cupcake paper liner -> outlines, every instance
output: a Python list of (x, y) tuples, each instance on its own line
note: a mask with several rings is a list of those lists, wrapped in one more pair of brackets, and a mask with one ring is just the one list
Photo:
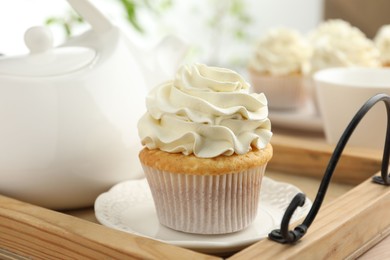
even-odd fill
[(259, 93), (263, 93), (267, 96), (268, 104), (269, 108), (278, 109), (296, 109), (302, 106), (304, 100), (305, 94), (305, 77), (297, 75), (284, 76), (261, 75), (255, 72), (251, 72), (250, 74), (252, 85), (254, 92)]
[(237, 173), (218, 175), (198, 175), (178, 174), (160, 171), (147, 166), (143, 165), (144, 170), (153, 196), (158, 218), (161, 224), (178, 231), (201, 234), (222, 234), (234, 232), (241, 230), (250, 225), (256, 216), (259, 202), (259, 195), (262, 178), (266, 167), (265, 165)]

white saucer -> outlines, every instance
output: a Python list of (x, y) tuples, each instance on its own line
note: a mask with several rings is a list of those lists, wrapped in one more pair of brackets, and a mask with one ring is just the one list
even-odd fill
[[(107, 192), (99, 195), (95, 202), (95, 214), (98, 221), (102, 224), (109, 227), (183, 247), (206, 253), (212, 253), (217, 254), (237, 251), (266, 237), (268, 233), (279, 226), (285, 210), (289, 204), (291, 200), (300, 190), (293, 185), (274, 181), (269, 178), (265, 177), (262, 184), (259, 211), (258, 215), (252, 224), (244, 230), (235, 233), (223, 235), (199, 235), (180, 232), (171, 229), (161, 225), (158, 221), (151, 193), (148, 185), (146, 179), (138, 180), (131, 180), (119, 183), (113, 187)], [(305, 205), (294, 213), (292, 221), (297, 220), (305, 215), (309, 210), (312, 202), (307, 199)]]
[(277, 126), (291, 129), (296, 130), (301, 130), (313, 132), (323, 132), (324, 130), (322, 119), (317, 111), (314, 106), (313, 101), (307, 98), (304, 103), (301, 107), (295, 110), (269, 110), (269, 117), (271, 121), (273, 126)]

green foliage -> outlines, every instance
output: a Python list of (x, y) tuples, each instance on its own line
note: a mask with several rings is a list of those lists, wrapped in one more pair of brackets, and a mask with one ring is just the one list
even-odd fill
[(235, 39), (240, 40), (246, 40), (248, 36), (244, 28), (249, 24), (253, 22), (251, 17), (248, 14), (246, 8), (245, 0), (231, 0), (227, 1), (213, 0), (209, 0), (210, 5), (215, 12), (214, 13), (207, 22), (208, 26), (214, 29), (218, 34), (222, 31), (221, 27), (225, 18), (228, 17), (233, 20), (235, 25), (234, 28), (230, 28), (229, 31)]
[(173, 6), (173, 0), (165, 0), (153, 1), (153, 5), (149, 0), (119, 0), (125, 11), (126, 11), (127, 19), (130, 23), (134, 29), (141, 33), (144, 33), (144, 29), (141, 25), (138, 19), (138, 15), (139, 11), (143, 9), (148, 11), (150, 13), (155, 15), (159, 15), (160, 13), (165, 11), (169, 9)]
[[(122, 7), (126, 14), (126, 18), (129, 23), (137, 32), (141, 33), (145, 33), (145, 30), (142, 26), (139, 20), (138, 15), (141, 9), (147, 10), (149, 12), (156, 15), (169, 9), (173, 6), (173, 0), (161, 0), (157, 1), (143, 0), (113, 0), (118, 2)], [(70, 11), (62, 17), (49, 17), (45, 22), (46, 25), (57, 25), (61, 26), (64, 30), (66, 36), (71, 38), (75, 26), (82, 24), (85, 21), (78, 14), (73, 11)]]
[(229, 9), (230, 14), (234, 17), (239, 21), (244, 24), (248, 24), (253, 21), (252, 20), (251, 18), (248, 14), (244, 13), (246, 12), (245, 8), (245, 4), (243, 0), (232, 0), (231, 2), (230, 11)]
[(64, 30), (66, 36), (68, 37), (72, 36), (72, 30), (75, 25), (84, 23), (84, 22), (83, 18), (73, 11), (69, 11), (64, 17), (50, 17), (46, 19), (45, 24), (48, 25), (61, 25)]
[[(243, 40), (247, 37), (246, 33), (242, 28), (246, 25), (251, 23), (252, 21), (251, 17), (246, 12), (245, 0), (230, 0), (226, 2), (219, 0), (209, 0), (211, 8), (215, 8), (215, 13), (207, 22), (211, 28), (217, 28), (222, 26), (222, 21), (227, 15), (236, 21), (236, 26), (231, 31), (236, 39)], [(112, 1), (116, 1), (124, 10), (127, 20), (133, 29), (142, 34), (145, 33), (145, 29), (139, 20), (139, 13), (141, 10), (145, 10), (151, 14), (157, 16), (173, 7), (175, 2), (172, 0), (109, 0)], [(71, 37), (75, 27), (85, 22), (83, 20), (78, 14), (73, 11), (69, 11), (62, 17), (49, 17), (44, 23), (48, 25), (58, 25), (62, 27), (67, 37)]]
[(245, 25), (251, 24), (252, 20), (252, 19), (246, 12), (244, 0), (231, 0), (231, 3), (229, 11), (230, 15), (236, 19), (236, 26), (237, 26), (233, 31), (233, 33), (236, 39), (240, 40), (244, 40), (248, 37), (247, 36), (246, 32), (241, 28), (245, 28)]
[(137, 18), (137, 9), (138, 7), (134, 0), (119, 0), (125, 10), (127, 15), (127, 19), (133, 27), (136, 30), (141, 33), (145, 32), (144, 31), (142, 27), (140, 25)]

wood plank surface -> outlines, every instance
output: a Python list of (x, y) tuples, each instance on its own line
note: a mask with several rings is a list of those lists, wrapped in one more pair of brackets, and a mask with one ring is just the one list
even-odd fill
[[(312, 201), (314, 200), (319, 188), (320, 184), (320, 178), (315, 178), (295, 175), (283, 173), (281, 172), (267, 171), (266, 176), (271, 178), (274, 180), (281, 182), (285, 182), (293, 185), (300, 189), (306, 196), (308, 198)], [(355, 187), (355, 185), (349, 184), (339, 183), (333, 180), (329, 187), (323, 203), (325, 205), (337, 199), (342, 195), (349, 191)]]
[[(271, 140), (274, 150), (273, 156), (267, 167), (269, 170), (303, 176), (322, 178), (334, 149), (334, 146), (327, 144), (321, 137), (294, 136), (280, 135), (275, 134)], [(382, 151), (372, 149), (351, 147), (347, 146), (344, 151), (333, 176), (334, 180), (340, 183), (359, 184), (380, 170), (381, 166)]]
[(228, 259), (234, 260), (246, 259), (275, 259), (344, 259), (349, 257), (354, 258), (358, 256), (356, 252), (363, 253), (360, 249), (366, 245), (371, 246), (382, 239), (388, 234), (384, 231), (390, 228), (390, 189), (367, 180), (338, 199), (333, 202), (326, 205), (320, 210), (316, 219), (302, 240), (293, 245), (285, 245), (276, 243), (267, 239), (259, 242), (247, 248)]
[[(316, 259), (356, 257), (362, 254), (389, 233), (390, 212), (386, 212), (390, 202), (390, 190), (365, 180), (380, 170), (381, 151), (351, 148), (347, 147), (337, 168), (323, 207), (306, 236), (300, 242), (293, 246), (277, 244), (266, 239), (255, 244), (232, 256), (231, 259), (298, 259)], [(0, 195), (0, 258), (14, 259), (13, 256), (33, 258), (55, 259), (68, 258), (127, 259), (219, 259), (218, 257), (210, 256), (149, 239), (139, 237), (98, 225), (92, 208), (69, 211), (64, 213), (42, 208), (5, 197)], [(313, 200), (318, 188), (319, 183), (334, 148), (324, 142), (323, 138), (305, 136), (301, 137), (276, 134), (273, 138), (274, 156), (267, 168), (267, 175), (275, 180), (288, 182), (298, 187)], [(354, 187), (363, 181), (361, 185)]]
[[(367, 249), (368, 248), (362, 248), (368, 250), (362, 250), (365, 252), (357, 259), (361, 260), (365, 260), (382, 259), (390, 259), (390, 249), (389, 251), (390, 245), (390, 231), (389, 229), (381, 233), (379, 238), (373, 241), (373, 244), (369, 245), (372, 246)], [(386, 235), (387, 233), (387, 237), (384, 238), (383, 241), (380, 241), (382, 237)], [(377, 243), (379, 239), (380, 243)]]
[(0, 257), (25, 257), (29, 259), (82, 259), (86, 258), (93, 259), (219, 259), (216, 257), (210, 256), (182, 248), (177, 247), (153, 240), (136, 236), (123, 232), (112, 229), (75, 217), (25, 203), (2, 196), (0, 196)]

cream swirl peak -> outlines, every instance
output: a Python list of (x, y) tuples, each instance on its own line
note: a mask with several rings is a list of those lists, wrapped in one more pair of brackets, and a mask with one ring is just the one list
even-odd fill
[(174, 84), (178, 88), (188, 93), (193, 91), (200, 92), (198, 91), (219, 92), (231, 92), (236, 91), (245, 90), (249, 88), (249, 84), (238, 74), (228, 69), (215, 67), (209, 67), (203, 64), (197, 64), (194, 66), (188, 67), (184, 66), (180, 68), (179, 72), (176, 74), (176, 78)]
[(383, 25), (378, 31), (374, 39), (374, 41), (380, 53), (380, 55), (381, 63), (386, 66), (390, 66), (390, 24), (386, 24), (388, 25)]
[(173, 153), (193, 154), (201, 158), (211, 158), (221, 155), (244, 154), (253, 149), (262, 149), (268, 144), (272, 136), (270, 120), (268, 118), (268, 109), (266, 97), (262, 94), (253, 93), (249, 95), (249, 84), (237, 73), (228, 69), (207, 66), (202, 64), (195, 64), (191, 66), (184, 66), (179, 69), (174, 80), (162, 84), (153, 89), (146, 98), (147, 111), (138, 123), (138, 130), (143, 145), (150, 149), (158, 149)]
[(303, 74), (307, 73), (310, 70), (309, 61), (311, 54), (311, 47), (303, 36), (297, 31), (292, 29), (280, 27), (272, 29), (266, 32), (259, 40), (254, 51), (254, 54), (250, 62), (249, 67), (254, 70), (263, 73), (268, 73), (272, 75), (286, 75), (298, 73)]
[(354, 66), (375, 67), (379, 66), (380, 57), (379, 52), (372, 41), (373, 40), (368, 39), (362, 31), (345, 21), (338, 19), (324, 21), (317, 29), (309, 34), (308, 38), (313, 48), (313, 53), (311, 57), (312, 73), (314, 73), (322, 69), (333, 67), (349, 67)]

